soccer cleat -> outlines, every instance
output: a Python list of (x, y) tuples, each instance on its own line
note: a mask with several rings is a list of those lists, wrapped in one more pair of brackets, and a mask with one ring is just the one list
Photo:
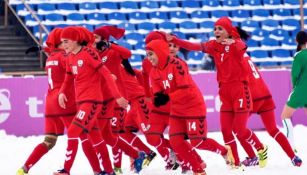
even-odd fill
[(114, 172), (110, 173), (108, 173), (104, 171), (103, 171), (98, 174), (96, 175), (116, 175)]
[(302, 163), (302, 160), (297, 156), (295, 156), (292, 160), (292, 164), (295, 166), (300, 167)]
[(267, 162), (267, 157), (268, 159), (267, 154), (268, 148), (265, 144), (264, 147), (264, 148), (259, 150), (258, 153), (259, 160), (259, 164), (260, 168), (262, 168), (266, 166)]
[(146, 155), (146, 158), (143, 162), (143, 166), (149, 166), (149, 165), (154, 158), (155, 158), (157, 154), (155, 152), (151, 151), (150, 153)]
[(122, 175), (123, 173), (122, 169), (119, 167), (114, 167), (114, 173), (117, 175)]
[(176, 162), (174, 163), (168, 162), (166, 166), (165, 167), (166, 170), (176, 170), (180, 165)]
[(241, 162), (244, 166), (248, 167), (249, 166), (255, 166), (259, 165), (259, 161), (258, 157), (254, 157), (252, 158), (246, 157), (246, 159), (245, 160)]
[(240, 163), (239, 165), (233, 165), (230, 167), (234, 170), (245, 171), (245, 166), (244, 165)]
[(234, 159), (230, 146), (226, 145), (225, 148), (227, 151), (226, 155), (223, 156), (223, 157), (225, 160), (226, 164), (231, 166), (232, 165), (234, 164)]
[(138, 173), (142, 170), (142, 166), (145, 159), (146, 159), (145, 156), (146, 154), (143, 152), (139, 152), (139, 157), (138, 158), (134, 160), (134, 166), (136, 173)]
[(16, 175), (28, 175), (28, 173), (22, 168), (18, 169), (18, 171), (16, 173)]
[(54, 172), (53, 175), (69, 175), (71, 174), (64, 169), (60, 169), (62, 170), (58, 170), (58, 172)]
[(185, 163), (181, 165), (181, 169), (182, 169), (181, 173), (184, 174), (190, 174), (191, 170), (191, 167), (189, 166)]
[(194, 172), (193, 175), (207, 175), (205, 171), (201, 172)]

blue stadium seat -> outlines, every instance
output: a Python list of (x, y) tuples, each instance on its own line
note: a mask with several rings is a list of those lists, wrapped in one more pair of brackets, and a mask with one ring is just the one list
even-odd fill
[(145, 43), (143, 42), (138, 42), (138, 43), (134, 45), (134, 49), (137, 50), (145, 50)]
[(262, 29), (268, 30), (270, 31), (275, 29), (279, 27), (279, 22), (275, 20), (271, 19), (265, 19), (267, 20), (263, 20), (262, 23)]
[(290, 46), (295, 47), (296, 47), (296, 43), (295, 39), (291, 37), (286, 37), (288, 38), (283, 38), (285, 39), (281, 42), (283, 47), (284, 46), (286, 47), (284, 48), (289, 48), (289, 46), (292, 47)]
[(179, 24), (179, 28), (184, 29), (197, 29), (198, 28), (196, 23), (194, 22), (189, 21), (185, 21), (180, 23)]
[(155, 24), (150, 22), (141, 22), (143, 23), (139, 23), (138, 26), (138, 30), (144, 30), (148, 32), (151, 31), (155, 30), (156, 28)]
[(66, 20), (66, 21), (71, 23), (73, 24), (77, 24), (81, 22), (84, 22), (85, 20), (85, 19), (84, 15), (83, 15), (79, 13), (70, 13), (72, 14), (68, 14)]
[(252, 15), (253, 19), (258, 20), (256, 19), (260, 20), (268, 18), (270, 15), (270, 14), (269, 10), (257, 9), (252, 11)]
[(45, 20), (48, 24), (49, 20), (51, 22), (63, 22), (64, 20), (64, 16), (60, 14), (56, 13), (53, 13), (45, 15)]
[(204, 19), (209, 18), (209, 12), (208, 11), (196, 10), (197, 11), (193, 11), (191, 14), (191, 18), (194, 19), (199, 19), (203, 20)]
[(250, 32), (258, 28), (260, 28), (260, 25), (258, 21), (248, 20), (244, 21), (241, 23), (241, 28), (249, 32)]
[(219, 0), (202, 0), (203, 6), (216, 7), (220, 6)]
[(128, 14), (129, 18), (129, 20), (133, 19), (134, 20), (143, 20), (144, 21), (149, 18), (147, 18), (147, 13), (143, 12), (133, 12)]
[(291, 56), (291, 55), (289, 50), (281, 49), (275, 49), (273, 50), (272, 51), (272, 57), (275, 58), (273, 57), (280, 58), (290, 58)]
[(252, 33), (252, 37), (253, 39), (258, 41), (262, 40), (266, 37), (269, 37), (270, 32), (259, 28), (255, 29)]
[(142, 62), (142, 55), (137, 54), (133, 54), (131, 58), (131, 61), (134, 62)]
[(240, 0), (224, 0), (223, 2), (222, 0), (222, 5), (228, 7), (234, 7), (232, 8), (239, 7), (241, 5), (240, 2)]
[(100, 9), (107, 9), (118, 10), (119, 8), (119, 6), (117, 2), (100, 2), (98, 5)]
[(160, 8), (159, 7), (158, 2), (154, 1), (144, 1), (140, 2), (140, 4), (141, 8), (156, 9)]
[(168, 18), (168, 13), (167, 12), (157, 11), (155, 12), (153, 12), (149, 13), (149, 19), (154, 19), (167, 20)]
[(173, 30), (177, 28), (176, 24), (171, 22), (163, 22), (159, 24), (158, 25), (159, 30), (160, 29), (164, 29)]
[(272, 38), (264, 38), (261, 42), (261, 46), (273, 47), (280, 46), (279, 42), (276, 40)]
[(188, 14), (184, 11), (171, 11), (170, 14), (170, 19), (174, 19), (175, 18), (179, 19), (183, 19), (183, 20), (188, 18)]
[(130, 34), (126, 34), (125, 37), (126, 41), (127, 40), (142, 41), (144, 38), (144, 36), (142, 34), (138, 33), (128, 33)]
[(300, 5), (300, 1), (298, 0), (284, 0), (284, 4), (287, 5), (291, 5), (291, 6), (295, 5), (296, 6)]
[(204, 57), (204, 53), (200, 52), (189, 52), (188, 56), (189, 58), (197, 61), (201, 61), (203, 58)]
[(240, 10), (236, 10), (232, 11), (232, 15), (233, 21), (240, 21), (242, 22), (243, 20), (247, 20), (246, 19), (251, 17), (250, 12), (249, 10), (244, 10), (238, 9)]
[(200, 8), (200, 4), (199, 1), (181, 1), (182, 3), (182, 8)]
[(133, 49), (132, 45), (123, 40), (119, 40), (115, 42), (118, 44), (119, 44), (119, 45), (124, 47), (130, 50), (134, 50)]
[(53, 25), (54, 29), (56, 27), (60, 28), (64, 28), (71, 25), (67, 24), (56, 24), (58, 25)]
[(131, 32), (132, 30), (132, 32), (136, 30), (136, 26), (133, 24), (125, 22), (123, 22), (117, 25), (119, 28), (122, 28), (126, 30)]
[(252, 6), (262, 6), (262, 4), (261, 0), (244, 0), (243, 3), (244, 7), (245, 5)]
[[(15, 8), (18, 15), (23, 16), (27, 15), (25, 14), (29, 14), (29, 13), (24, 4), (17, 4)], [(37, 6), (34, 4), (28, 4), (32, 10), (36, 11), (37, 10)]]
[(121, 10), (122, 9), (133, 9), (136, 10), (134, 9), (139, 9), (138, 4), (137, 2), (131, 1), (124, 1), (120, 3)]
[(274, 9), (273, 12), (273, 17), (292, 17), (292, 14), (290, 9), (285, 9), (282, 8), (278, 9)]
[(101, 13), (91, 13), (87, 14), (87, 20), (92, 21), (102, 21), (106, 20), (105, 14)]
[(281, 29), (276, 29), (272, 31), (271, 32), (270, 38), (271, 37), (279, 41), (283, 40), (285, 38), (289, 37), (289, 35), (288, 31)]
[(81, 11), (86, 11), (90, 12), (97, 11), (97, 4), (95, 3), (83, 2), (85, 3), (80, 3), (79, 6), (79, 11), (80, 11), (83, 12)]
[(226, 16), (228, 16), (226, 17), (230, 16), (228, 12), (229, 11), (223, 10), (213, 10), (215, 11), (211, 11), (211, 17), (214, 18), (220, 18)]
[(179, 31), (174, 31), (171, 33), (177, 36), (177, 37), (182, 39), (186, 39), (186, 35), (183, 33)]
[(177, 1), (165, 0), (167, 1), (160, 1), (160, 5), (161, 7), (170, 9), (173, 8), (178, 8), (178, 4)]
[(114, 12), (113, 13), (109, 13), (108, 16), (108, 20), (113, 20), (126, 21), (127, 19), (125, 14), (124, 13)]
[(253, 39), (248, 39), (246, 43), (248, 47), (259, 47), (260, 43), (259, 45), (259, 42)]
[(200, 23), (200, 28), (207, 28), (213, 30), (214, 26), (214, 22), (212, 21), (205, 21)]
[[(27, 26), (33, 26), (38, 25), (38, 24), (35, 19), (31, 14), (27, 14), (29, 15), (24, 16), (24, 20)], [(44, 18), (42, 15), (37, 15), (37, 16), (41, 22), (42, 20), (43, 22)]]
[(62, 12), (67, 12), (67, 13), (71, 12), (75, 12), (76, 10), (76, 5), (72, 3), (61, 3), (57, 4), (57, 9), (61, 11)]
[(42, 14), (55, 13), (53, 12), (57, 9), (56, 8), (55, 4), (43, 3), (39, 3), (41, 4), (38, 4), (37, 8), (38, 8), (37, 10), (38, 14)]
[(281, 2), (281, 0), (263, 0), (263, 4), (266, 5), (274, 6), (283, 4)]
[[(294, 17), (295, 16), (300, 16), (300, 8), (294, 8), (296, 9), (292, 9)], [(304, 11), (304, 15), (306, 15), (307, 13), (307, 8), (304, 8), (303, 13)]]
[(88, 24), (81, 24), (82, 27), (83, 25), (83, 27), (88, 29), (90, 31), (94, 31), (94, 27), (95, 29), (94, 25)]
[(255, 50), (250, 52), (250, 56), (253, 58), (261, 59), (262, 58), (268, 58), (269, 56), (268, 51), (264, 50)]

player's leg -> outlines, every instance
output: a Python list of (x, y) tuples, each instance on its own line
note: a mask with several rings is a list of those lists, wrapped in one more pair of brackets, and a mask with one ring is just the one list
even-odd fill
[(295, 150), (295, 144), (294, 137), (293, 126), (291, 118), (293, 114), (296, 110), (296, 109), (291, 107), (287, 105), (284, 106), (281, 116), (282, 118), (283, 127), (285, 128), (285, 134), (290, 143), (293, 149), (294, 148)]

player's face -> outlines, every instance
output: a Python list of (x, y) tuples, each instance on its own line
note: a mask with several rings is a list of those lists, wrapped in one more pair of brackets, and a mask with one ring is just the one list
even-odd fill
[(75, 53), (75, 52), (78, 48), (79, 46), (77, 42), (78, 41), (74, 41), (69, 39), (62, 38), (61, 41), (62, 41), (63, 49), (64, 49), (66, 53)]
[(214, 34), (216, 38), (216, 41), (219, 43), (221, 43), (223, 40), (228, 38), (229, 36), (228, 32), (221, 26), (215, 26), (214, 30)]
[(95, 43), (99, 43), (97, 42), (101, 41), (101, 36), (97, 35), (98, 34), (94, 34), (95, 39)]
[(179, 47), (175, 44), (170, 42), (169, 44), (169, 48), (171, 56), (176, 56), (177, 55), (179, 51)]
[(156, 54), (152, 51), (150, 50), (146, 50), (147, 57), (152, 64), (153, 66), (157, 66), (158, 64), (158, 58)]

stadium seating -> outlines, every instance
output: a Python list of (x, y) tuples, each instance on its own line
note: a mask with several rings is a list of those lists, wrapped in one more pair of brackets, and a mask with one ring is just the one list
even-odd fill
[[(39, 18), (46, 27), (51, 30), (55, 27), (64, 27), (68, 25), (80, 25), (92, 30), (98, 26), (107, 25), (116, 25), (126, 30), (126, 37), (118, 42), (123, 44), (133, 50), (133, 53), (142, 54), (144, 36), (149, 32), (153, 30), (161, 30), (174, 33), (180, 38), (201, 41), (206, 41), (209, 37), (214, 37), (213, 33), (214, 23), (216, 19), (225, 16), (231, 17), (233, 24), (239, 26), (243, 29), (251, 33), (251, 39), (247, 41), (248, 46), (248, 51), (254, 56), (259, 57), (259, 53), (253, 51), (260, 51), (268, 60), (274, 56), (278, 55), (276, 49), (288, 49), (290, 54), (296, 49), (295, 36), (300, 29), (300, 16), (299, 1), (289, 0), (184, 0), (163, 0), (151, 1), (141, 0), (135, 1), (131, 0), (111, 1), (88, 1), (82, 0), (74, 2), (70, 1), (64, 2), (63, 0), (50, 3), (49, 1), (41, 0), (41, 3), (33, 3), (39, 0), (28, 0), (27, 2), (36, 13)], [(15, 0), (12, 4), (16, 11), (22, 18), (31, 31), (37, 36), (38, 30), (38, 23), (29, 13), (23, 4), (19, 1)], [(191, 53), (188, 57), (194, 57), (190, 60), (195, 60), (196, 56)], [(261, 64), (262, 66), (273, 65), (272, 63)], [(305, 27), (307, 30), (307, 20), (305, 20)], [(307, 14), (307, 9), (305, 8), (303, 13)], [(265, 62), (266, 58), (261, 60)]]

